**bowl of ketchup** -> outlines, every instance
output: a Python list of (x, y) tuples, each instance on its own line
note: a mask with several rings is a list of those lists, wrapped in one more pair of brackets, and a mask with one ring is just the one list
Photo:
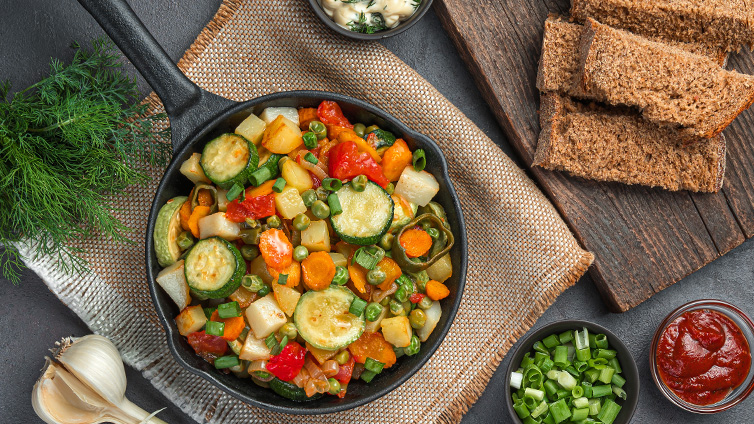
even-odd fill
[(699, 300), (683, 305), (669, 314), (657, 329), (651, 345), (650, 364), (654, 381), (664, 396), (676, 405), (688, 411), (705, 414), (716, 413), (730, 408), (744, 400), (754, 388), (754, 370), (752, 366), (752, 347), (754, 343), (754, 324), (746, 314), (732, 304), (719, 300)]

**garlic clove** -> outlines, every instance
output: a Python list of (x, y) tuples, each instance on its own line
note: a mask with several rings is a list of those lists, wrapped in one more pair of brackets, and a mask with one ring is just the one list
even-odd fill
[(42, 420), (49, 424), (83, 424), (104, 422), (103, 418), (107, 409), (105, 401), (101, 398), (97, 404), (91, 404), (81, 399), (75, 390), (71, 388), (61, 376), (67, 373), (63, 368), (53, 363), (46, 357), (46, 370), (34, 386), (32, 394), (32, 401), (33, 409)]
[(66, 339), (56, 358), (69, 371), (98, 394), (111, 403), (117, 405), (123, 400), (126, 388), (126, 378), (124, 366), (117, 349), (110, 340), (102, 336), (92, 334), (79, 338)]

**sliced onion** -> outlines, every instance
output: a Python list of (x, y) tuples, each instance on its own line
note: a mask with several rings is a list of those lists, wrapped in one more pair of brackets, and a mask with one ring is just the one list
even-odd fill
[(323, 393), (329, 390), (329, 383), (323, 374), (321, 379), (310, 378), (307, 382), (305, 386), (305, 390), (307, 397), (311, 397), (317, 393)]
[(300, 161), (300, 166), (315, 175), (320, 181), (326, 178), (329, 178), (328, 174), (324, 170), (318, 166), (311, 163), (305, 160)]
[[(267, 382), (271, 381), (274, 377), (266, 368), (267, 360), (256, 360), (251, 362), (248, 369), (248, 373), (252, 375), (256, 379), (263, 382)], [(258, 371), (268, 373), (269, 377), (264, 378), (260, 377), (256, 374), (252, 374)]]
[(306, 384), (307, 381), (311, 378), (308, 371), (304, 368), (302, 368), (298, 374), (294, 378), (291, 382), (300, 388), (304, 388)]
[(378, 303), (382, 301), (386, 297), (396, 292), (398, 288), (398, 286), (394, 281), (387, 290), (383, 290), (377, 289), (373, 290), (372, 295), (372, 301)]
[(318, 166), (322, 168), (324, 171), (328, 171), (329, 157), (329, 150), (340, 142), (337, 140), (333, 140), (329, 142), (324, 144), (320, 148), (318, 156), (319, 161)]
[(329, 378), (329, 377), (333, 377), (338, 374), (339, 370), (339, 364), (334, 360), (326, 360), (322, 366), (322, 370), (325, 376)]
[(305, 360), (304, 366), (307, 370), (312, 378), (317, 379), (324, 377), (324, 374), (321, 368), (315, 362), (311, 357), (312, 356), (307, 356)]
[(356, 380), (360, 378), (361, 375), (364, 370), (364, 365), (360, 363), (356, 363), (354, 366), (352, 373), (352, 380)]

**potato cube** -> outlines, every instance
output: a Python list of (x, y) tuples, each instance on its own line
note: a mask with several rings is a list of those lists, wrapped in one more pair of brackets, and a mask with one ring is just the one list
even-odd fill
[(193, 153), (191, 157), (182, 163), (179, 171), (190, 180), (195, 184), (200, 182), (205, 183), (212, 183), (206, 176), (200, 164), (201, 154), (199, 153)]
[(299, 192), (297, 189), (291, 186), (286, 186), (281, 193), (275, 193), (275, 201), (276, 209), (284, 219), (292, 219), (300, 213), (306, 213), (307, 209)]
[(185, 278), (184, 267), (184, 260), (180, 260), (159, 272), (156, 278), (156, 281), (177, 305), (180, 310), (185, 309), (191, 301), (190, 290)]
[(291, 107), (269, 107), (264, 109), (262, 113), (260, 114), (260, 118), (268, 124), (275, 120), (279, 116), (283, 116), (293, 122), (298, 126), (299, 124), (299, 118), (298, 109)]
[(270, 348), (265, 343), (264, 339), (258, 339), (250, 332), (246, 339), (239, 355), (239, 359), (248, 361), (261, 360), (267, 360), (271, 357)]
[(268, 295), (254, 302), (246, 308), (246, 318), (256, 338), (263, 339), (283, 326), (287, 321), (286, 314), (282, 311), (274, 298), (273, 293)]
[(284, 311), (287, 316), (291, 317), (294, 312), (300, 297), (301, 297), (301, 293), (293, 288), (278, 284), (272, 284), (273, 293), (276, 300), (281, 309)]
[(281, 171), (282, 177), (286, 180), (287, 184), (297, 189), (300, 194), (307, 190), (313, 188), (313, 182), (309, 172), (293, 160), (286, 160), (281, 167)]
[(412, 335), (412, 331), (408, 317), (402, 316), (397, 316), (395, 317), (383, 319), (381, 323), (381, 331), (386, 341), (397, 347), (407, 347), (410, 343)]
[(302, 134), (301, 131), (295, 123), (285, 117), (280, 115), (271, 122), (265, 130), (261, 145), (273, 153), (284, 154), (289, 153), (303, 144)]
[(401, 196), (408, 201), (416, 204), (420, 206), (426, 206), (439, 191), (439, 184), (432, 174), (425, 171), (417, 172), (409, 165), (402, 172), (398, 182), (395, 187), (395, 194)]
[(183, 336), (186, 336), (191, 333), (199, 331), (206, 323), (207, 319), (205, 314), (201, 305), (185, 307), (175, 319), (179, 333)]
[(308, 228), (301, 232), (301, 245), (305, 246), (310, 252), (321, 251), (329, 252), (331, 250), (330, 235), (326, 221), (322, 220), (317, 220), (311, 222)]
[(218, 236), (227, 240), (232, 241), (238, 239), (240, 236), (240, 223), (236, 223), (231, 221), (226, 218), (225, 212), (217, 212), (217, 213), (200, 218), (198, 224), (200, 235), (200, 239), (204, 239), (209, 237)]
[(239, 134), (252, 142), (256, 147), (260, 144), (266, 127), (266, 123), (255, 115), (251, 114), (236, 128), (235, 133)]

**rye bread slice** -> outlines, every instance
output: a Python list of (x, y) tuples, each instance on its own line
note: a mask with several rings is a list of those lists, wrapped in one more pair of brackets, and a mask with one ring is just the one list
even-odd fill
[(555, 93), (542, 93), (540, 112), (541, 130), (533, 164), (550, 170), (565, 171), (575, 176), (602, 181), (610, 181), (664, 188), (671, 191), (686, 190), (701, 192), (717, 192), (722, 188), (726, 161), (726, 147), (724, 137), (720, 134), (707, 142), (687, 144), (677, 132), (669, 128), (658, 126), (643, 119), (638, 113), (626, 108), (606, 108), (593, 104), (585, 105)]
[[(555, 15), (550, 15), (545, 22), (542, 47), (536, 83), (537, 88), (542, 92), (555, 91), (575, 97), (585, 97), (584, 93), (579, 92), (578, 85), (574, 84), (574, 77), (578, 74), (580, 61), (580, 40), (585, 31), (584, 26), (569, 22)], [(685, 50), (692, 53), (709, 57), (724, 67), (727, 61), (728, 55), (725, 51), (702, 44), (687, 43), (674, 41), (668, 41), (669, 44)]]
[(725, 70), (709, 58), (689, 53), (683, 50), (605, 25), (588, 18), (581, 42), (580, 74), (576, 78), (581, 92), (586, 93), (589, 98), (614, 105), (626, 105), (639, 108), (645, 118), (659, 124), (681, 129), (681, 134), (709, 138), (718, 134), (754, 102), (754, 76), (747, 75)]
[(701, 43), (722, 48), (726, 51), (738, 51), (744, 44), (751, 48), (754, 44), (754, 2), (750, 0), (572, 0), (571, 16), (582, 23), (588, 18), (593, 18), (605, 24), (643, 35), (689, 42)]

